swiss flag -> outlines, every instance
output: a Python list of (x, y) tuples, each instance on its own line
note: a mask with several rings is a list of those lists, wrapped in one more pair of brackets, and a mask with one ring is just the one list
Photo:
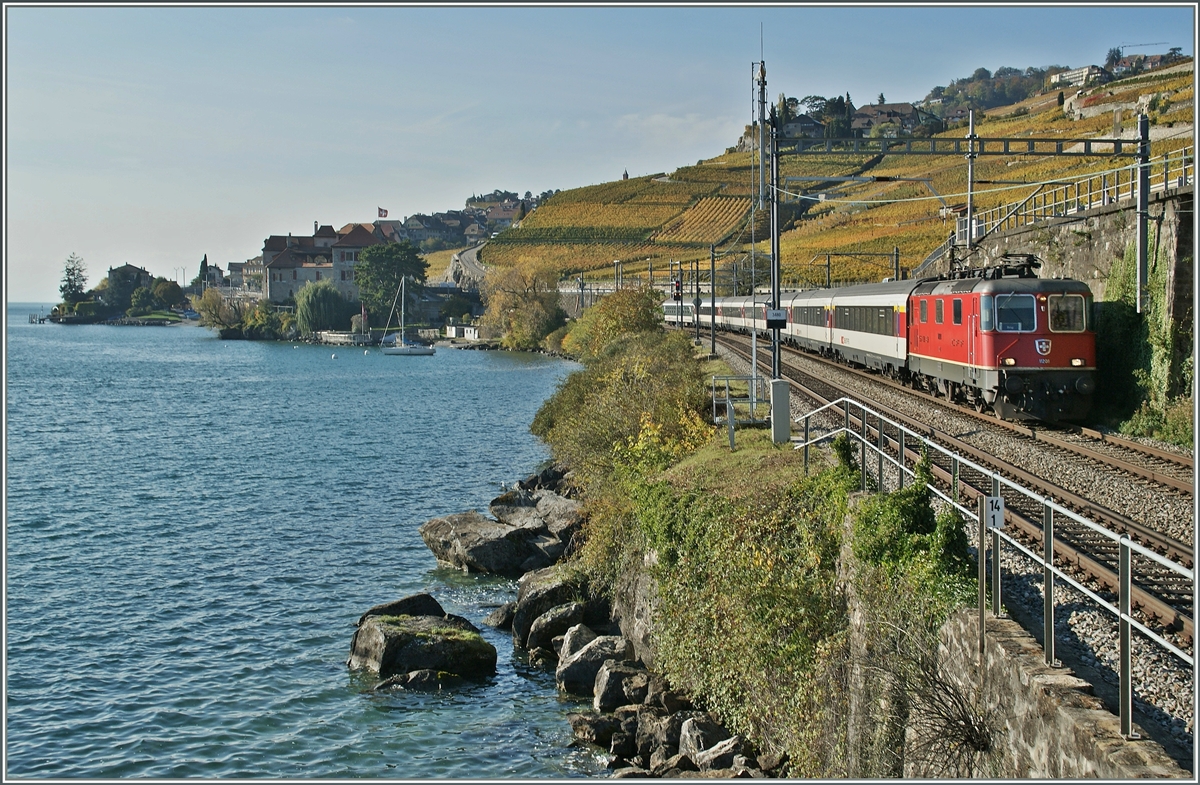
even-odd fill
[(378, 212), (378, 218), (386, 218), (388, 214), (387, 210), (383, 208), (377, 208)]

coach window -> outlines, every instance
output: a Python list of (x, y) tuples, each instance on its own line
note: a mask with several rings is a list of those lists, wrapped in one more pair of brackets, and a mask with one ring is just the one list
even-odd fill
[(940, 324), (944, 323), (944, 301), (938, 298), (935, 302), (935, 323)]
[(993, 298), (989, 295), (982, 295), (980, 303), (980, 331), (990, 331), (994, 329), (993, 310)]
[(1084, 297), (1080, 295), (1049, 295), (1047, 311), (1050, 329), (1055, 332), (1083, 332), (1086, 326)]
[(927, 299), (922, 299), (919, 304), (920, 320), (921, 323), (927, 323), (928, 319)]
[(953, 324), (958, 325), (962, 325), (962, 301), (959, 297), (952, 300), (952, 314)]

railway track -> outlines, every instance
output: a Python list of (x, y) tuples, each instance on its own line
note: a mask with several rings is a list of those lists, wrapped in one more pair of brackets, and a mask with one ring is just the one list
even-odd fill
[[(846, 389), (828, 378), (821, 378), (793, 367), (785, 358), (781, 372), (802, 394), (822, 404), (844, 397), (854, 398), (950, 450), (1076, 512), (1118, 534), (1127, 534), (1132, 540), (1188, 568), (1193, 565), (1192, 546), (1002, 460), (947, 433), (940, 433), (914, 418), (879, 403), (863, 399), (861, 393)], [(1181, 644), (1190, 648), (1193, 638), (1193, 585), (1147, 557), (1134, 557), (1134, 608), (1144, 616), (1148, 625), (1177, 638)], [(1118, 546), (1110, 539), (1064, 517), (1054, 527), (1056, 563), (1087, 578), (1104, 591), (1115, 593), (1119, 589)], [(962, 471), (948, 459), (938, 457), (933, 468), (936, 480), (950, 493), (969, 502), (991, 491), (990, 479), (969, 470)], [(1023, 496), (1006, 509), (1006, 517), (1025, 544), (1041, 547), (1045, 511)], [(885, 423), (872, 425), (850, 415), (851, 426), (892, 454), (898, 453), (899, 434)], [(1067, 449), (1070, 453), (1126, 471), (1124, 466), (1109, 460), (1104, 452)], [(746, 341), (728, 334), (721, 336), (721, 342), (749, 362)], [(1004, 429), (1027, 437), (1023, 431), (1039, 431), (1019, 425)], [(1000, 421), (989, 417), (978, 417), (992, 427)], [(905, 462), (912, 463), (918, 457), (909, 453)], [(911, 396), (912, 390), (892, 384)], [(834, 364), (841, 371), (849, 370), (843, 365)]]
[(800, 356), (856, 376), (870, 383), (878, 384), (953, 410), (957, 415), (973, 419), (984, 426), (1000, 429), (1056, 448), (1183, 494), (1193, 495), (1194, 458), (1120, 436), (1092, 429), (1005, 421), (907, 386), (878, 374), (854, 368), (817, 355), (785, 347), (785, 353)]

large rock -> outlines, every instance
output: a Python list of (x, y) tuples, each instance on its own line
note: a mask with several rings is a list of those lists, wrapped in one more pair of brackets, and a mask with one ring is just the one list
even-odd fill
[(498, 520), (508, 525), (538, 531), (545, 531), (545, 524), (537, 513), (538, 500), (532, 491), (518, 488), (506, 492), (492, 500), (489, 505), (489, 512)]
[(359, 626), (370, 616), (432, 616), (443, 617), (447, 614), (440, 604), (429, 593), (418, 593), (395, 601), (374, 606), (364, 613), (357, 622)]
[(610, 711), (621, 706), (641, 703), (646, 697), (649, 675), (643, 668), (613, 660), (606, 660), (601, 666), (595, 681), (593, 707), (598, 712)]
[(563, 469), (556, 465), (549, 465), (539, 473), (532, 474), (523, 480), (518, 482), (518, 487), (530, 491), (539, 489), (558, 490), (559, 486), (565, 475)]
[(511, 630), (515, 607), (515, 602), (507, 602), (498, 607), (486, 616), (483, 620), (484, 623), (497, 629), (504, 630)]
[(442, 671), (437, 671), (426, 669), (390, 677), (373, 688), (376, 692), (396, 688), (419, 691), (438, 691), (446, 688), (459, 686), (463, 680), (460, 676)]
[[(558, 690), (584, 696), (592, 696), (597, 674), (605, 660), (612, 659), (622, 661), (629, 657), (630, 649), (628, 642), (619, 636), (598, 636), (580, 649), (560, 660), (555, 676)], [(565, 640), (563, 650), (568, 649)]]
[(712, 747), (718, 743), (730, 738), (730, 734), (709, 716), (695, 716), (686, 720), (681, 726), (678, 747), (680, 753), (688, 754), (694, 761), (699, 753)]
[(734, 736), (717, 743), (709, 748), (695, 754), (692, 758), (701, 771), (708, 771), (716, 769), (726, 769), (733, 766), (734, 758), (742, 754), (743, 748), (743, 743), (740, 736)]
[(478, 629), (467, 620), (456, 616), (400, 616), (368, 616), (355, 632), (347, 665), (353, 670), (368, 669), (383, 677), (423, 670), (443, 671), (466, 677), (480, 677), (494, 673), (497, 659), (496, 649), (482, 638)]
[(679, 753), (652, 766), (652, 776), (660, 778), (673, 778), (684, 772), (698, 771), (697, 766), (687, 754)]
[(610, 747), (613, 734), (620, 730), (620, 722), (611, 715), (580, 713), (569, 713), (567, 718), (576, 739), (591, 744), (606, 748)]
[(548, 532), (565, 543), (574, 532), (581, 526), (583, 519), (582, 507), (577, 501), (570, 499), (548, 490), (539, 490), (534, 494), (537, 498), (537, 513), (543, 522)]
[(527, 637), (526, 646), (530, 650), (541, 647), (552, 650), (552, 641), (554, 637), (565, 634), (570, 628), (582, 622), (584, 614), (584, 604), (579, 602), (573, 602), (557, 606), (540, 615), (534, 622)]
[(665, 710), (659, 710), (654, 707), (645, 707), (652, 710), (642, 712), (639, 716), (637, 735), (638, 754), (648, 761), (653, 759), (657, 762), (672, 757), (680, 751), (679, 745), (682, 726), (688, 720), (703, 714), (695, 711), (666, 714)]
[(563, 636), (563, 640), (557, 651), (560, 660), (565, 659), (577, 652), (596, 638), (597, 634), (584, 624), (577, 624), (569, 629)]
[(524, 648), (533, 622), (540, 616), (552, 608), (580, 599), (584, 595), (583, 588), (573, 576), (565, 570), (558, 567), (550, 567), (525, 574), (519, 579), (517, 603), (512, 620), (513, 641), (518, 646)]
[(471, 511), (429, 520), (419, 527), (419, 534), (440, 564), (467, 571), (490, 573), (516, 577), (531, 569), (547, 566), (551, 562), (531, 541), (536, 535), (528, 529), (512, 526), (489, 518), (475, 511)]
[(581, 504), (547, 489), (529, 490), (518, 487), (499, 496), (490, 503), (489, 510), (496, 519), (511, 526), (549, 535), (564, 546), (581, 525), (583, 518)]

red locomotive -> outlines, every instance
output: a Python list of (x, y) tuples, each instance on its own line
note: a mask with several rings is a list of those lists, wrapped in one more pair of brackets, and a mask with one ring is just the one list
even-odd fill
[[(984, 410), (990, 409), (1003, 419), (1080, 420), (1089, 414), (1095, 385), (1095, 344), (1091, 292), (1085, 283), (1067, 279), (1041, 279), (1034, 272), (1041, 264), (1032, 255), (1009, 255), (997, 266), (961, 270), (942, 277), (792, 293), (781, 296), (780, 307), (788, 311), (787, 325), (780, 337), (790, 344), (882, 372), (930, 392)], [(715, 323), (723, 329), (765, 331), (764, 296), (717, 298)], [(692, 305), (664, 303), (666, 321), (691, 323), (694, 318)], [(698, 312), (702, 325), (712, 319), (710, 303), (703, 302)]]

